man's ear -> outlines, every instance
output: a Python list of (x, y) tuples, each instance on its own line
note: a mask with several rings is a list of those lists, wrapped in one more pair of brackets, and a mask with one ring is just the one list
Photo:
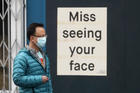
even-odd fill
[(33, 36), (30, 36), (30, 41), (33, 42), (34, 38)]

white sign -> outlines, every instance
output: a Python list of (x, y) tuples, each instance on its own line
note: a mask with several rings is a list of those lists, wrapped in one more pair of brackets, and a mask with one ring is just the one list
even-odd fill
[(77, 75), (96, 76), (106, 76), (107, 74), (107, 8), (105, 7), (60, 7), (58, 8), (57, 9), (57, 75)]

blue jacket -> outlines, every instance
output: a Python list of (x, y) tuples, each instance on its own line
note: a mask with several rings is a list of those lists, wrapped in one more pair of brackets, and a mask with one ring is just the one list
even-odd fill
[[(46, 65), (46, 69), (44, 69), (42, 65), (35, 59), (36, 58), (32, 56), (28, 49), (24, 48), (22, 49), (21, 49), (17, 55), (14, 60), (13, 71), (13, 80), (16, 85), (19, 86), (19, 92), (22, 93), (53, 93), (51, 78), (50, 71), (49, 59), (48, 58), (46, 54), (46, 61), (47, 61)], [(49, 79), (46, 83), (43, 83), (42, 80), (42, 75), (46, 75)]]

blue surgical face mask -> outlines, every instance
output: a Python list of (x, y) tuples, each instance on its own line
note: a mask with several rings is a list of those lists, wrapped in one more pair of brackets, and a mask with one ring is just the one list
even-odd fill
[(45, 47), (46, 43), (46, 41), (47, 41), (45, 36), (43, 37), (38, 37), (37, 40), (37, 46), (42, 49)]

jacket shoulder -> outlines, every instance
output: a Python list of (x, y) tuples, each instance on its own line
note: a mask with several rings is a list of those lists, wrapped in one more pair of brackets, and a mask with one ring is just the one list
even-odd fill
[(14, 59), (14, 60), (18, 59), (22, 59), (23, 60), (27, 59), (27, 58), (29, 55), (28, 51), (24, 48), (22, 48), (17, 54), (15, 58)]

